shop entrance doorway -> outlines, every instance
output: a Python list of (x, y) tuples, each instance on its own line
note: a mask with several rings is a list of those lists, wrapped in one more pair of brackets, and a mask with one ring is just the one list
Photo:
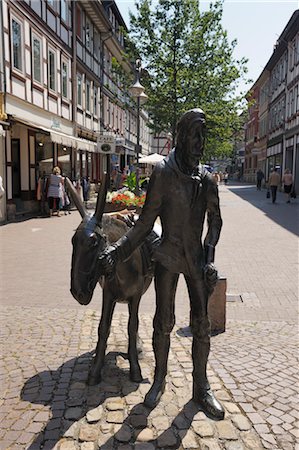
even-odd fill
[(20, 171), (20, 140), (18, 139), (12, 139), (11, 143), (12, 159), (12, 197), (15, 198), (20, 198), (21, 196), (21, 192)]

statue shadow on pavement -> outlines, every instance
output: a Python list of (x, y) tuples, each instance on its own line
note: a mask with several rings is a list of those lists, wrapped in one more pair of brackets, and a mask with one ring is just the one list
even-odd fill
[[(50, 407), (48, 422), (47, 419), (48, 410), (35, 408), (36, 414), (31, 425), (31, 429), (26, 431), (37, 434), (34, 441), (28, 446), (27, 450), (53, 449), (55, 445), (73, 425), (85, 416), (87, 412), (99, 406), (108, 398), (123, 397), (138, 389), (139, 383), (131, 382), (129, 378), (129, 369), (122, 369), (117, 366), (117, 357), (127, 358), (127, 354), (120, 352), (111, 352), (107, 353), (102, 373), (102, 381), (96, 386), (87, 386), (87, 380), (92, 358), (94, 352), (87, 352), (64, 363), (55, 370), (43, 370), (27, 380), (21, 391), (21, 400), (37, 405), (42, 405)], [(150, 383), (145, 378), (142, 383)]]
[[(98, 449), (106, 449), (114, 448), (114, 440), (121, 441), (124, 435), (129, 434), (131, 435), (129, 446), (133, 445), (135, 449), (142, 448), (148, 441), (142, 439), (142, 441), (136, 442), (140, 433), (145, 429), (148, 428), (148, 418), (153, 409), (145, 407), (143, 403), (140, 403), (134, 406), (118, 431), (112, 436), (100, 444)], [(183, 440), (191, 426), (194, 417), (200, 410), (192, 400), (189, 400), (173, 420), (167, 429), (166, 429), (153, 439), (158, 443), (159, 448), (164, 448), (180, 449)], [(152, 438), (148, 442), (153, 442)]]
[[(87, 380), (93, 352), (88, 352), (67, 361), (55, 370), (46, 370), (38, 373), (27, 380), (21, 391), (21, 399), (36, 405), (50, 406), (49, 416), (52, 415), (47, 422), (47, 412), (42, 408), (36, 410), (36, 415), (31, 423), (35, 425), (30, 431), (37, 434), (34, 440), (27, 448), (27, 450), (53, 449), (57, 443), (64, 436), (73, 437), (79, 431), (73, 428), (71, 434), (68, 435), (71, 427), (76, 427), (78, 423), (88, 412), (104, 403), (106, 399), (123, 397), (137, 390), (140, 384), (129, 381), (129, 368), (124, 370), (117, 366), (117, 357), (127, 358), (126, 354), (119, 352), (111, 352), (106, 355), (105, 362), (102, 373), (102, 382), (95, 386), (87, 386)], [(159, 447), (165, 442), (171, 442), (171, 447), (177, 449), (179, 448), (192, 423), (194, 417), (200, 410), (191, 399), (183, 407), (166, 430), (162, 431), (155, 439), (159, 441)], [(121, 425), (119, 430), (113, 435), (105, 436), (105, 440), (98, 448), (105, 448), (113, 443), (115, 438), (119, 441), (124, 433), (131, 433), (130, 444), (134, 443), (138, 440), (138, 436), (148, 425), (148, 417), (152, 410), (139, 403), (134, 406)], [(149, 379), (144, 379), (142, 383), (149, 384)], [(138, 441), (135, 447), (138, 448)]]

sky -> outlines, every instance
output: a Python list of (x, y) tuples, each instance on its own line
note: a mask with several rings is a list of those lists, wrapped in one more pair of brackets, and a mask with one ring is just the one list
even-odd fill
[[(248, 71), (247, 78), (256, 81), (273, 52), (274, 45), (290, 19), (294, 11), (299, 8), (299, 0), (225, 0), (224, 2), (222, 22), (223, 28), (227, 30), (229, 40), (237, 39), (237, 44), (234, 53), (236, 59), (243, 57), (248, 58)], [(135, 0), (116, 0), (117, 5), (128, 27), (129, 27), (129, 10), (135, 13)], [(248, 91), (253, 83), (246, 84), (241, 82), (239, 90), (241, 92)], [(200, 0), (203, 9), (206, 9), (211, 2), (206, 0)]]

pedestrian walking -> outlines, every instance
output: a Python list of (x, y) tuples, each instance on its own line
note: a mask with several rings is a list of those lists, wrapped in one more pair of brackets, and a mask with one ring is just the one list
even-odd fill
[(85, 203), (87, 202), (89, 198), (90, 184), (89, 177), (87, 176), (83, 176), (81, 182), (82, 187), (83, 199)]
[(276, 202), (277, 192), (278, 187), (280, 184), (280, 176), (277, 168), (274, 168), (270, 175), (268, 183), (269, 188), (270, 187), (272, 199), (272, 203), (274, 203)]
[(287, 203), (290, 203), (291, 196), (293, 185), (293, 177), (291, 172), (290, 169), (287, 168), (284, 173), (282, 180), (282, 183), (284, 187), (284, 193), (286, 194), (287, 198)]
[(48, 179), (48, 183), (47, 196), (49, 208), (49, 212), (50, 218), (53, 214), (53, 210), (57, 210), (57, 215), (59, 218), (60, 214), (62, 195), (62, 190), (63, 178), (61, 175), (61, 169), (57, 166), (53, 168), (53, 172)]
[(256, 174), (256, 180), (257, 186), (257, 190), (261, 190), (262, 185), (262, 181), (264, 178), (264, 174), (262, 170), (260, 169), (259, 169)]
[[(117, 262), (126, 260), (137, 246), (143, 242), (152, 229), (156, 218), (160, 216), (163, 230), (161, 243), (155, 248), (153, 256), (156, 262), (155, 273), (156, 308), (154, 320), (153, 345), (156, 365), (155, 369), (154, 382), (144, 400), (145, 405), (152, 408), (157, 405), (164, 391), (170, 342), (170, 335), (175, 322), (174, 304), (179, 274), (183, 272), (188, 288), (191, 310), (191, 324), (193, 335), (192, 351), (193, 367), (193, 399), (210, 418), (217, 419), (224, 419), (224, 410), (212, 392), (207, 376), (207, 364), (210, 347), (210, 325), (207, 311), (208, 299), (217, 281), (217, 271), (214, 265), (215, 247), (219, 239), (222, 222), (219, 206), (218, 187), (210, 174), (199, 162), (203, 155), (206, 130), (205, 113), (199, 109), (192, 109), (183, 114), (177, 126), (177, 145), (167, 158), (155, 166), (148, 187), (146, 201), (139, 219), (134, 227), (116, 243), (106, 249), (100, 263), (108, 274), (114, 271)], [(202, 247), (203, 224), (207, 213), (208, 219), (208, 230)]]

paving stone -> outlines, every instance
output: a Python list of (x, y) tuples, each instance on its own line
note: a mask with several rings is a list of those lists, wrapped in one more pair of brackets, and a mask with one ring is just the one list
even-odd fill
[(103, 414), (103, 408), (101, 405), (87, 412), (86, 417), (87, 422), (89, 423), (98, 422), (101, 418)]
[(169, 425), (169, 420), (167, 416), (159, 416), (152, 418), (152, 424), (154, 428), (158, 431), (167, 429), (167, 428)]
[(79, 450), (79, 447), (77, 443), (73, 441), (65, 440), (61, 440), (59, 444), (59, 450)]
[(156, 446), (154, 444), (150, 443), (135, 443), (134, 448), (134, 450), (155, 450), (156, 448)]
[(247, 432), (245, 432), (241, 433), (241, 436), (246, 448), (246, 450), (263, 450), (263, 446), (258, 435), (257, 435), (251, 431)]
[(147, 417), (143, 415), (135, 415), (135, 414), (130, 417), (130, 424), (135, 428), (145, 428), (147, 425)]
[(136, 435), (136, 441), (145, 442), (146, 442), (154, 440), (154, 434), (151, 428), (145, 428)]
[(231, 414), (235, 414), (240, 413), (240, 409), (235, 403), (229, 402), (224, 402), (223, 405), (226, 410)]
[(218, 440), (212, 439), (204, 439), (200, 441), (200, 450), (222, 450), (217, 441)]
[(179, 433), (179, 435), (181, 439), (182, 444), (185, 449), (194, 449), (198, 450), (199, 446), (195, 433), (191, 430), (187, 430), (187, 432), (184, 430), (180, 430)]
[(244, 444), (241, 442), (234, 441), (230, 441), (225, 443), (225, 449), (228, 450), (246, 450)]
[(236, 415), (232, 415), (231, 419), (233, 423), (239, 430), (244, 431), (250, 430), (252, 426), (248, 419), (244, 416), (240, 414)]
[(124, 404), (122, 400), (116, 401), (117, 400), (109, 402), (105, 405), (108, 411), (116, 411), (120, 410), (122, 411), (124, 407)]
[(77, 420), (81, 418), (82, 416), (82, 408), (78, 407), (73, 407), (75, 408), (69, 408), (65, 411), (64, 415), (65, 419), (72, 420)]
[(192, 426), (196, 434), (203, 438), (212, 437), (214, 434), (214, 429), (212, 425), (209, 422), (205, 421), (194, 421), (192, 424)]
[(121, 411), (109, 411), (107, 414), (106, 419), (108, 423), (122, 423), (123, 421), (123, 412)]
[(82, 441), (94, 441), (97, 439), (99, 431), (97, 425), (83, 424), (80, 426), (79, 435), (79, 440)]
[(238, 439), (238, 436), (234, 427), (233, 427), (231, 422), (227, 420), (222, 420), (224, 421), (217, 422), (215, 425), (217, 429), (219, 436), (220, 439), (227, 440), (234, 440)]
[(110, 423), (101, 422), (100, 425), (100, 429), (104, 434), (109, 433), (110, 433), (113, 427), (114, 426)]
[(128, 425), (124, 424), (123, 424), (119, 430), (115, 433), (115, 437), (118, 441), (123, 442), (128, 442), (131, 440), (132, 436), (132, 431), (130, 427)]
[(95, 444), (91, 442), (85, 442), (81, 444), (80, 449), (81, 450), (95, 450)]
[(177, 444), (177, 438), (173, 429), (171, 428), (169, 428), (169, 429), (163, 432), (157, 439), (157, 446), (158, 448), (171, 447)]
[(248, 413), (248, 416), (251, 421), (254, 424), (252, 425), (261, 424), (265, 423), (265, 420), (262, 418), (260, 414), (256, 413)]

